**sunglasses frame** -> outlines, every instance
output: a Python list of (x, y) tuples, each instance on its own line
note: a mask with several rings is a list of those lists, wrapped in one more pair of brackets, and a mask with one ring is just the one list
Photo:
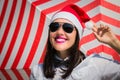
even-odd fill
[[(63, 30), (67, 33), (72, 33), (74, 29), (75, 26), (73, 24), (62, 22), (52, 22), (49, 26), (49, 28), (51, 32), (56, 32), (61, 26)], [(55, 26), (56, 23), (56, 26), (59, 26), (57, 27), (55, 27)], [(53, 28), (55, 29), (52, 29)], [(71, 30), (70, 31), (70, 29), (71, 29)]]

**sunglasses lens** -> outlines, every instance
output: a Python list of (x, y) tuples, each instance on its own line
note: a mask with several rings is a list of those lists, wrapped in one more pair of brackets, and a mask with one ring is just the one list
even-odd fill
[(59, 27), (59, 23), (55, 22), (53, 23), (52, 23), (49, 25), (50, 29), (51, 32), (55, 32)]
[(68, 23), (64, 23), (63, 26), (64, 31), (68, 33), (71, 33), (72, 32), (74, 27), (73, 26), (73, 25)]

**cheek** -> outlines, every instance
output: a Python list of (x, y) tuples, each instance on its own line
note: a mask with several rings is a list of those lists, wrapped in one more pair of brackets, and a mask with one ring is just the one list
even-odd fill
[(67, 45), (69, 48), (73, 45), (75, 44), (76, 38), (76, 32), (71, 33), (73, 34), (68, 34), (69, 41), (68, 39)]
[(52, 45), (54, 38), (54, 34), (52, 33), (50, 33), (50, 42)]
[(77, 31), (73, 32), (74, 33), (70, 35), (70, 37), (72, 42), (75, 42), (76, 36), (76, 32)]
[(76, 39), (76, 35), (72, 35), (70, 38), (70, 43), (73, 45), (74, 44)]

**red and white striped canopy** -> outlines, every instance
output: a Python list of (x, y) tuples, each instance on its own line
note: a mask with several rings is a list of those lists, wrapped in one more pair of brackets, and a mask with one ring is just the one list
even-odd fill
[[(48, 33), (48, 26), (51, 16), (57, 11), (63, 7), (68, 4), (73, 3), (79, 6), (87, 12), (87, 13), (92, 19), (96, 24), (103, 23), (109, 25), (118, 37), (119, 39), (120, 37), (120, 1), (118, 0), (0, 0), (0, 69), (9, 69), (14, 68), (12, 69), (30, 68), (34, 65), (39, 63), (42, 62), (46, 48), (46, 44)], [(81, 39), (80, 48), (86, 55), (89, 55), (94, 52), (101, 53), (106, 53), (112, 55), (114, 59), (119, 60), (120, 62), (120, 56), (113, 49), (106, 45), (104, 45), (96, 40), (91, 30), (89, 30), (85, 29), (84, 35), (82, 41)]]
[[(28, 69), (22, 69), (25, 68), (30, 68), (34, 65), (42, 62), (44, 57), (45, 52), (48, 33), (48, 26), (51, 16), (57, 11), (63, 7), (68, 4), (73, 3), (83, 8), (96, 24), (104, 23), (110, 26), (120, 40), (120, 1), (118, 0), (0, 0), (0, 79), (7, 80), (17, 80), (15, 79), (24, 80), (29, 80), (30, 70)], [(97, 41), (94, 36), (91, 30), (89, 30), (85, 29), (84, 35), (82, 41), (81, 39), (80, 48), (84, 53), (84, 54), (89, 55), (95, 52), (98, 53), (104, 53), (112, 55), (113, 59), (120, 61), (120, 57), (116, 51), (115, 51), (107, 45), (105, 45)]]

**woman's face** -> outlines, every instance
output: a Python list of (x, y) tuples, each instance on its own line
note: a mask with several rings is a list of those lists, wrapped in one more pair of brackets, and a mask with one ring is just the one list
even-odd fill
[[(75, 43), (76, 35), (76, 31), (75, 27), (74, 27), (72, 32), (70, 33), (65, 32), (62, 27), (62, 24), (56, 31), (52, 32), (50, 30), (50, 41), (52, 45), (57, 51), (62, 52), (66, 51)], [(69, 21), (65, 19), (60, 18), (53, 21), (55, 22), (64, 23), (68, 23), (73, 25), (72, 22)]]

